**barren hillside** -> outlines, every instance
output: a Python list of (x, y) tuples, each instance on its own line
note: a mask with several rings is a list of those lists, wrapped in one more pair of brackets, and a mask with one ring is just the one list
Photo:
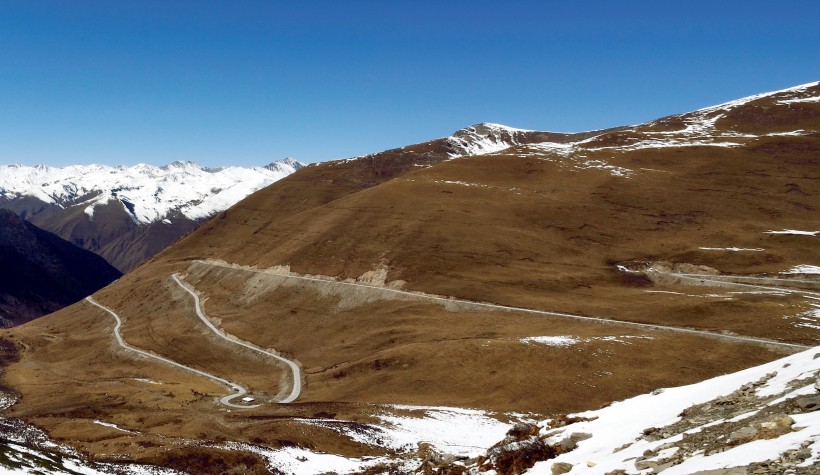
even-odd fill
[(20, 396), (5, 415), (24, 419), (101, 460), (148, 462), (198, 473), (204, 458), (228, 460), (249, 453), (248, 472), (283, 470), (292, 473), (413, 471), (424, 458), (424, 441), (437, 451), (464, 458), (479, 457), (517, 423), (588, 410), (659, 388), (689, 384), (803, 351), (820, 343), (818, 213), (820, 202), (820, 84), (813, 83), (631, 127), (580, 134), (550, 134), (482, 124), (438, 140), (361, 157), (309, 166), (245, 199), (87, 301), (1, 335), (20, 346), (20, 360), (5, 367), (2, 380)]

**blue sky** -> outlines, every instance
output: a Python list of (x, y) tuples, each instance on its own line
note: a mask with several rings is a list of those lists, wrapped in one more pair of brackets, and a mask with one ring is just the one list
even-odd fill
[(578, 131), (642, 122), (756, 93), (820, 80), (820, 3), (816, 1), (487, 1), (260, 1), (0, 0), (0, 163), (63, 165), (81, 163), (134, 164), (193, 160), (206, 165), (261, 165), (289, 155), (306, 163), (348, 157), (445, 136), (462, 127), (484, 121), (537, 130)]

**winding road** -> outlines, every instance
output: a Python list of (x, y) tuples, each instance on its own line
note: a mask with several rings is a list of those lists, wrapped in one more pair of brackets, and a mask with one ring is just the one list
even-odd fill
[(301, 371), (298, 365), (292, 361), (276, 354), (265, 350), (255, 345), (240, 340), (235, 337), (226, 334), (215, 326), (207, 317), (202, 309), (199, 296), (196, 292), (180, 279), (179, 275), (175, 273), (172, 276), (173, 280), (193, 297), (195, 304), (195, 310), (198, 317), (218, 336), (230, 342), (270, 357), (281, 363), (284, 363), (290, 370), (292, 374), (292, 389), (289, 395), (278, 402), (280, 403), (289, 403), (294, 401), (299, 397), (302, 388)]
[(232, 408), (245, 409), (258, 407), (261, 405), (243, 405), (233, 404), (232, 400), (247, 395), (247, 390), (241, 386), (227, 380), (203, 371), (178, 363), (174, 361), (145, 351), (132, 346), (125, 342), (120, 332), (122, 321), (118, 315), (109, 308), (98, 303), (93, 298), (89, 296), (85, 300), (111, 315), (115, 319), (114, 335), (119, 346), (127, 350), (152, 359), (160, 361), (168, 365), (188, 371), (204, 377), (226, 386), (232, 390), (232, 393), (220, 398), (219, 402), (224, 405)]
[[(673, 276), (683, 280), (687, 280), (715, 284), (722, 286), (729, 286), (758, 289), (763, 290), (777, 292), (797, 294), (816, 298), (820, 298), (820, 292), (800, 289), (781, 287), (777, 287), (769, 285), (760, 285), (738, 282), (734, 282), (729, 279), (748, 280), (752, 279), (772, 281), (777, 279), (773, 278), (751, 277), (726, 275), (692, 274), (668, 272), (662, 272), (650, 268), (645, 272), (650, 272)], [(811, 281), (799, 279), (782, 279), (788, 282), (820, 284), (820, 281)]]
[[(780, 347), (795, 351), (806, 350), (814, 346), (790, 343), (748, 336), (726, 334), (702, 330), (680, 327), (616, 320), (609, 318), (588, 316), (558, 312), (532, 309), (480, 302), (459, 299), (391, 288), (356, 282), (347, 282), (332, 280), (328, 278), (310, 277), (287, 274), (281, 274), (224, 263), (206, 261), (194, 259), (194, 263), (255, 273), (273, 275), (288, 278), (308, 281), (330, 283), (347, 286), (366, 288), (440, 302), (485, 308), (578, 320), (647, 330), (662, 331), (701, 336), (729, 341)], [(751, 285), (749, 284), (733, 284), (737, 285)]]

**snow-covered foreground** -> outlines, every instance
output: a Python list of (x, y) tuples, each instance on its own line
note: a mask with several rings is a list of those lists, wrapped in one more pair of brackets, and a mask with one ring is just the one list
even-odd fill
[[(53, 475), (104, 475), (123, 474), (146, 475), (181, 475), (182, 472), (162, 467), (136, 464), (96, 463), (83, 458), (78, 452), (68, 447), (57, 444), (50, 440), (44, 432), (17, 419), (8, 419), (0, 418), (0, 475), (18, 475), (30, 474)], [(0, 392), (0, 409), (5, 407), (14, 399)]]
[(554, 464), (570, 469), (567, 474), (601, 474), (622, 469), (626, 473), (650, 473), (661, 468), (664, 474), (694, 474), (701, 471), (746, 466), (755, 463), (777, 461), (781, 471), (768, 473), (787, 473), (787, 467), (810, 467), (820, 464), (820, 400), (817, 386), (820, 373), (820, 346), (764, 365), (687, 386), (660, 390), (613, 404), (603, 409), (570, 415), (584, 420), (553, 429), (550, 420), (543, 421), (541, 435), (550, 443), (557, 443), (576, 433), (577, 447), (551, 460), (537, 463), (528, 473), (537, 474), (552, 474)]
[[(792, 471), (820, 466), (820, 346), (770, 363), (687, 386), (663, 389), (612, 404), (605, 408), (537, 422), (537, 433), (529, 438), (559, 449), (557, 457), (536, 463), (526, 473), (536, 475), (569, 474), (645, 474), (662, 472), (671, 475), (707, 473), (711, 470), (750, 466), (763, 467), (761, 473), (814, 473)], [(460, 467), (470, 475), (498, 473), (493, 465), (499, 447), (527, 448), (527, 440), (507, 443), (515, 424), (498, 420), (493, 414), (482, 411), (447, 407), (385, 406), (375, 416), (379, 422), (365, 424), (333, 419), (298, 419), (303, 423), (326, 428), (346, 436), (359, 443), (386, 449), (390, 456), (350, 458), (293, 447), (273, 449), (229, 442), (218, 447), (257, 453), (266, 460), (269, 468), (288, 474), (356, 473), (369, 469), (381, 473), (421, 473), (431, 458), (424, 454), (435, 453), (440, 467)], [(532, 423), (519, 415), (516, 419)]]
[(420, 447), (427, 446), (437, 453), (447, 454), (454, 459), (465, 459), (479, 456), (504, 436), (514, 424), (496, 419), (493, 414), (480, 410), (446, 407), (393, 405), (380, 407), (376, 415), (380, 422), (367, 424), (334, 419), (297, 419), (302, 423), (325, 428), (342, 434), (357, 442), (386, 450), (391, 454), (377, 457), (349, 458), (334, 454), (320, 453), (297, 447), (274, 449), (246, 444), (228, 443), (216, 447), (256, 453), (265, 459), (269, 467), (277, 473), (304, 475), (316, 475), (328, 473), (342, 474), (355, 473), (374, 467), (392, 467), (395, 473), (412, 473), (423, 462), (419, 455)]

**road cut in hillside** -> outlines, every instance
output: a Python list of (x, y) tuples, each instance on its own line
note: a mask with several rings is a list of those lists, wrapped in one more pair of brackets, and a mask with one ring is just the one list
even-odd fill
[(87, 297), (86, 301), (108, 313), (115, 319), (114, 335), (119, 346), (127, 350), (138, 354), (199, 375), (217, 382), (230, 388), (234, 392), (221, 398), (220, 403), (231, 408), (244, 409), (259, 407), (261, 405), (243, 405), (233, 404), (232, 400), (245, 396), (248, 392), (242, 386), (206, 372), (196, 369), (134, 347), (125, 342), (120, 332), (122, 321), (119, 316), (111, 309), (98, 303), (91, 297)]
[(180, 279), (178, 274), (173, 274), (172, 277), (174, 281), (194, 298), (196, 314), (212, 331), (220, 337), (230, 342), (244, 347), (272, 358), (279, 362), (284, 363), (290, 370), (292, 374), (292, 388), (290, 393), (278, 402), (283, 403), (290, 403), (294, 401), (299, 397), (302, 388), (301, 371), (299, 367), (295, 362), (261, 348), (252, 344), (227, 335), (222, 331), (214, 326), (213, 324), (207, 317), (202, 309), (200, 299), (197, 293), (193, 290)]
[(331, 283), (346, 286), (366, 288), (444, 303), (506, 311), (518, 312), (586, 321), (610, 325), (622, 326), (647, 330), (672, 332), (688, 334), (718, 339), (726, 341), (748, 343), (778, 347), (793, 352), (805, 350), (812, 347), (804, 345), (748, 336), (728, 334), (682, 327), (626, 321), (607, 318), (533, 309), (465, 300), (450, 297), (434, 295), (357, 282), (338, 281), (330, 277), (302, 276), (293, 274), (275, 273), (264, 270), (254, 269), (239, 265), (210, 261), (196, 260), (192, 262), (213, 266), (265, 274), (274, 274), (282, 277), (307, 281)]

